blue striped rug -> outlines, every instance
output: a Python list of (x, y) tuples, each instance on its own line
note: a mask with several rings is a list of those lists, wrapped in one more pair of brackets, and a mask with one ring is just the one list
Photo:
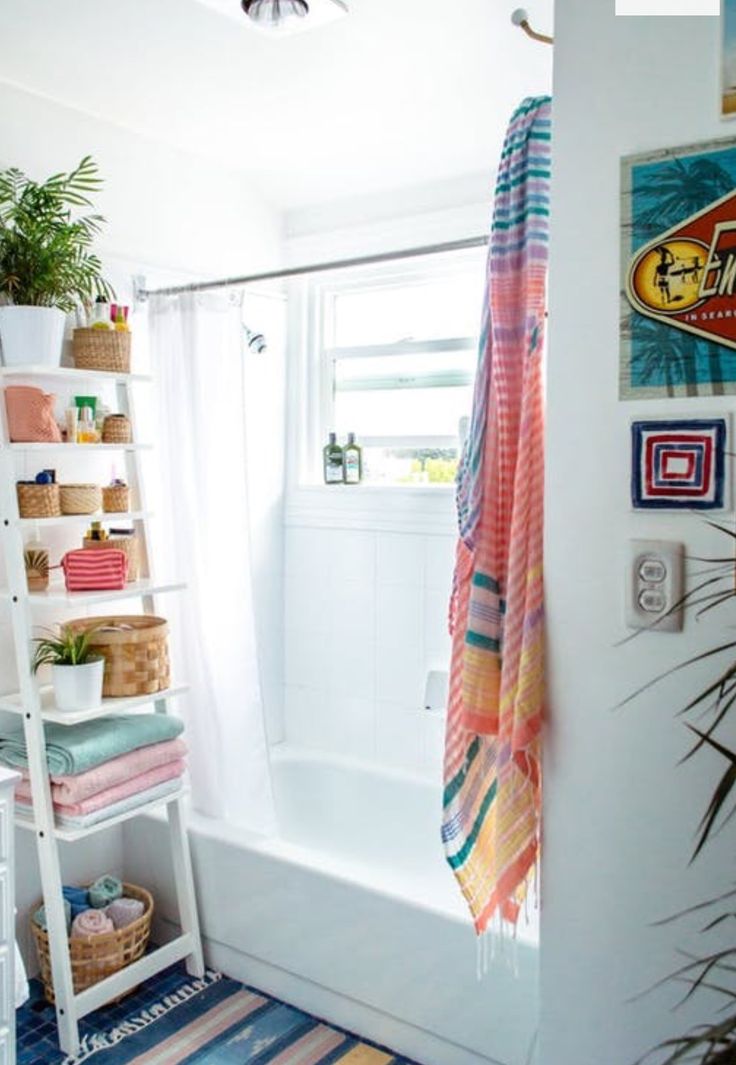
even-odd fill
[(201, 981), (188, 976), (180, 964), (144, 984), (122, 1003), (97, 1011), (81, 1022), (82, 1049), (76, 1058), (63, 1057), (58, 1048), (53, 1008), (44, 1002), (40, 986), (33, 981), (31, 1001), (18, 1011), (18, 1065), (196, 1065), (349, 1065), (413, 1065), (406, 1060), (218, 973), (208, 972)]

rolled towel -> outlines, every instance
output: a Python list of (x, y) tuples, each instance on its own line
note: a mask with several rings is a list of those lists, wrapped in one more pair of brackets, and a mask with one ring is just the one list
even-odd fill
[(64, 898), (71, 908), (71, 921), (79, 914), (90, 908), (87, 889), (74, 886), (65, 885), (62, 889)]
[(123, 893), (123, 889), (121, 880), (111, 875), (104, 875), (96, 880), (91, 886), (88, 891), (89, 906), (95, 909), (103, 909), (107, 906), (121, 897)]
[[(33, 914), (33, 920), (36, 925), (47, 932), (47, 923), (45, 909), (43, 905)], [(65, 898), (64, 905), (67, 933), (68, 934), (72, 925), (72, 908), (69, 901)]]
[(115, 929), (112, 921), (101, 909), (90, 909), (78, 915), (74, 920), (72, 924), (71, 934), (72, 938), (79, 938), (112, 933)]
[(112, 921), (115, 928), (117, 930), (127, 927), (142, 916), (145, 908), (144, 903), (140, 900), (127, 897), (123, 897), (113, 902), (106, 908), (105, 912)]

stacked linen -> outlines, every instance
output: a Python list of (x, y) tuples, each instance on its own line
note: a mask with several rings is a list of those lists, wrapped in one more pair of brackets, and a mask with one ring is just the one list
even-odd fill
[[(167, 715), (154, 713), (105, 718), (70, 726), (47, 723), (44, 727), (53, 806), (57, 826), (82, 829), (170, 794), (180, 788), (180, 779), (185, 770), (186, 745), (179, 737), (184, 727), (180, 721)], [(32, 800), (28, 769), (28, 760), (23, 730), (16, 729), (0, 734), (0, 760), (22, 771), (23, 779), (16, 789), (16, 809), (20, 814), (32, 815)]]

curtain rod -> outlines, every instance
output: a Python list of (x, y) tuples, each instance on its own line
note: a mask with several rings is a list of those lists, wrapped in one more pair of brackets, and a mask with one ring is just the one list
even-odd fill
[(156, 295), (171, 295), (244, 285), (264, 281), (300, 277), (322, 272), (394, 261), (486, 246), (489, 239), (487, 235), (483, 235), (437, 244), (295, 267), (290, 267), (263, 273), (166, 287), (149, 290), (136, 284), (135, 298), (137, 302), (144, 302), (148, 297)]

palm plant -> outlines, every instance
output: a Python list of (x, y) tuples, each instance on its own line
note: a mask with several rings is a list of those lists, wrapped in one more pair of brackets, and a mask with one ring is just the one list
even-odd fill
[(71, 172), (55, 174), (42, 183), (34, 182), (18, 169), (12, 168), (0, 172), (0, 294), (14, 304), (56, 308), (69, 313), (80, 303), (92, 303), (98, 295), (113, 296), (112, 289), (102, 276), (102, 264), (90, 248), (105, 219), (99, 214), (73, 215), (74, 208), (92, 208), (91, 195), (103, 186), (96, 163), (87, 155)]
[(77, 634), (67, 627), (61, 626), (58, 631), (53, 629), (46, 630), (47, 635), (33, 641), (37, 644), (32, 664), (32, 671), (34, 675), (43, 665), (78, 666), (101, 660), (102, 655), (90, 648), (91, 640), (97, 629), (91, 628)]

